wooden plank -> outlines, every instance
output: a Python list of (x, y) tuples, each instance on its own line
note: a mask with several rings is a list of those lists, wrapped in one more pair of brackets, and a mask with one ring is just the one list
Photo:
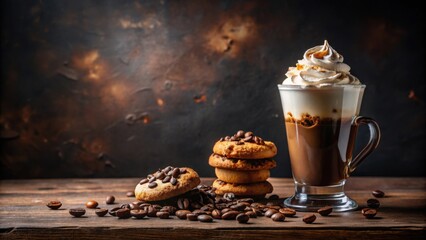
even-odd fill
[[(302, 222), (303, 213), (299, 213), (293, 218), (286, 218), (285, 222), (277, 223), (265, 217), (250, 220), (250, 224), (240, 224), (235, 221), (216, 220), (212, 223), (191, 222), (174, 218), (164, 220), (156, 218), (138, 220), (132, 219), (122, 220), (109, 216), (98, 218), (91, 209), (87, 209), (86, 218), (73, 218), (68, 213), (69, 208), (84, 207), (84, 203), (91, 199), (98, 201), (101, 207), (109, 208), (134, 201), (134, 199), (126, 197), (126, 192), (134, 187), (140, 179), (59, 179), (37, 180), (6, 180), (0, 181), (0, 234), (2, 238), (39, 239), (46, 235), (57, 238), (74, 236), (83, 239), (104, 238), (117, 239), (125, 237), (140, 238), (144, 236), (151, 239), (160, 238), (182, 238), (231, 239), (258, 239), (293, 239), (299, 237), (306, 237), (310, 238), (327, 237), (351, 239), (393, 239), (404, 236), (415, 239), (425, 235), (426, 203), (425, 185), (426, 178), (350, 178), (346, 192), (364, 208), (367, 198), (372, 198), (371, 190), (380, 189), (386, 192), (386, 197), (381, 199), (381, 207), (376, 219), (366, 220), (358, 211), (342, 213), (334, 213), (328, 217), (317, 216), (317, 222), (309, 225)], [(275, 188), (274, 193), (281, 197), (280, 201), (292, 194), (293, 190), (293, 183), (291, 179), (282, 179), (272, 178), (271, 181)], [(44, 205), (51, 200), (60, 200), (63, 204), (62, 210), (50, 210)], [(107, 195), (114, 195), (118, 202), (114, 205), (105, 205), (104, 200)], [(213, 179), (203, 179), (203, 184), (210, 184)]]

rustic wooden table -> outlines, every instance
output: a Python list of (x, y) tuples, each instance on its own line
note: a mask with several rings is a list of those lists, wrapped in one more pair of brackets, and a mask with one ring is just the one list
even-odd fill
[[(236, 221), (216, 220), (212, 223), (192, 222), (173, 218), (166, 220), (155, 218), (138, 220), (134, 219), (121, 220), (108, 215), (102, 218), (96, 216), (94, 210), (88, 209), (84, 218), (74, 218), (68, 213), (68, 209), (76, 207), (84, 207), (84, 203), (91, 199), (97, 200), (101, 207), (110, 208), (115, 205), (105, 205), (104, 200), (107, 195), (115, 195), (117, 204), (133, 202), (133, 198), (126, 197), (126, 191), (133, 189), (140, 179), (60, 179), (38, 180), (6, 180), (0, 181), (0, 237), (6, 239), (130, 239), (134, 238), (161, 239), (294, 239), (302, 238), (347, 239), (425, 239), (426, 213), (426, 178), (362, 178), (352, 177), (347, 184), (347, 194), (360, 203), (360, 208), (364, 207), (367, 199), (372, 198), (371, 190), (380, 189), (386, 192), (386, 197), (380, 199), (381, 206), (375, 219), (364, 219), (359, 210), (345, 213), (333, 213), (327, 217), (318, 216), (314, 224), (306, 224), (302, 222), (303, 213), (299, 213), (293, 218), (286, 218), (285, 222), (274, 222), (265, 216), (250, 220), (249, 224), (240, 224)], [(291, 179), (271, 178), (274, 188), (274, 193), (283, 198), (290, 196), (293, 190), (293, 184)], [(51, 210), (46, 207), (46, 203), (51, 200), (59, 200), (64, 204), (60, 210)], [(213, 179), (203, 179), (203, 183), (210, 184)]]

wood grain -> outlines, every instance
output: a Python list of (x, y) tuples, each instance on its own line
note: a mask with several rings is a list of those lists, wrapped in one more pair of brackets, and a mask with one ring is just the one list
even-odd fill
[[(94, 210), (88, 209), (85, 218), (74, 218), (69, 215), (68, 208), (84, 207), (85, 202), (91, 199), (98, 201), (101, 207), (111, 208), (123, 203), (130, 203), (135, 199), (126, 197), (126, 192), (133, 189), (140, 179), (60, 179), (38, 180), (6, 180), (0, 181), (0, 237), (6, 239), (44, 239), (48, 238), (63, 239), (75, 238), (82, 239), (121, 239), (125, 238), (170, 239), (189, 239), (193, 238), (210, 239), (279, 239), (314, 238), (355, 239), (421, 239), (425, 236), (426, 216), (426, 178), (358, 178), (354, 177), (348, 181), (346, 193), (360, 204), (360, 208), (364, 207), (367, 199), (372, 198), (371, 191), (375, 189), (380, 189), (386, 192), (386, 197), (381, 199), (381, 206), (375, 219), (367, 220), (357, 211), (342, 213), (333, 213), (328, 217), (317, 216), (317, 221), (313, 224), (304, 224), (301, 219), (304, 213), (299, 213), (293, 218), (286, 218), (285, 222), (274, 222), (265, 217), (250, 220), (249, 224), (240, 224), (235, 221), (216, 220), (212, 223), (190, 222), (174, 218), (163, 220), (155, 218), (138, 220), (132, 219), (122, 220), (109, 216), (100, 218), (95, 215)], [(272, 178), (271, 182), (275, 188), (274, 193), (279, 195), (283, 199), (291, 195), (293, 191), (293, 183), (291, 179), (284, 179)], [(44, 205), (51, 200), (60, 200), (63, 204), (60, 210), (50, 210)], [(117, 200), (115, 205), (106, 205), (104, 201), (107, 195), (114, 195)], [(210, 184), (213, 179), (203, 179), (203, 183)]]

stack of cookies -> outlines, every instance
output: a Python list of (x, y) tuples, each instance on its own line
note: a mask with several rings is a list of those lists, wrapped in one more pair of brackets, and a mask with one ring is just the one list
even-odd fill
[(227, 136), (216, 142), (213, 148), (213, 153), (209, 159), (209, 165), (215, 168), (215, 173), (217, 177), (212, 186), (216, 189), (216, 194), (221, 195), (228, 193), (233, 193), (239, 197), (243, 197), (247, 196), (260, 198), (273, 191), (273, 187), (267, 180), (270, 175), (270, 169), (276, 167), (276, 162), (272, 159), (277, 153), (277, 149), (274, 143), (269, 141), (265, 141), (251, 132), (245, 132), (241, 130), (232, 136)]

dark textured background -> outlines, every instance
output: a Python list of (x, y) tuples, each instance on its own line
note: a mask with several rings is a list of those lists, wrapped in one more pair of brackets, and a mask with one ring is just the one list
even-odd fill
[[(214, 171), (208, 165), (207, 160), (215, 141), (222, 136), (232, 134), (239, 129), (252, 130), (258, 135), (275, 142), (280, 150), (277, 157), (278, 167), (272, 171), (272, 177), (291, 177), (282, 111), (276, 85), (282, 81), (288, 66), (293, 66), (308, 48), (321, 44), (326, 38), (336, 50), (345, 56), (345, 61), (353, 68), (352, 73), (367, 85), (361, 114), (375, 118), (380, 124), (383, 134), (381, 145), (356, 171), (356, 175), (399, 176), (425, 176), (425, 139), (424, 10), (417, 1), (45, 1), (2, 1), (1, 62), (0, 172), (2, 178), (82, 177), (108, 177), (141, 176), (168, 164), (193, 167), (203, 176), (214, 176)], [(368, 136), (365, 129), (360, 134), (358, 148), (365, 143)]]

